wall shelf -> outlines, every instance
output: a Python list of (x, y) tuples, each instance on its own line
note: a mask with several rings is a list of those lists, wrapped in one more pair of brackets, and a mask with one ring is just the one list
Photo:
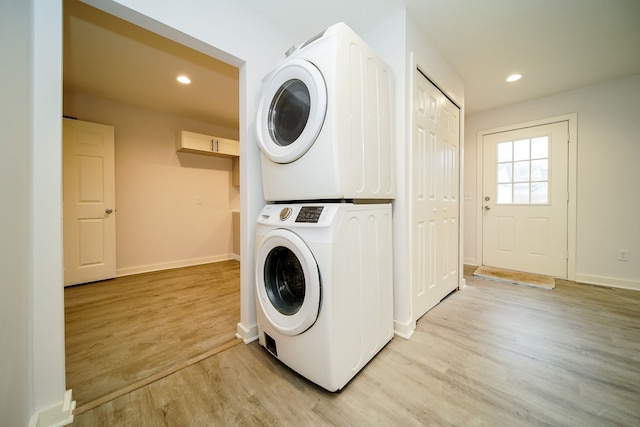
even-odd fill
[(181, 131), (177, 133), (176, 144), (176, 150), (179, 152), (187, 152), (191, 153), (217, 156), (229, 158), (237, 158), (239, 155), (239, 141), (230, 139), (207, 135), (186, 131)]

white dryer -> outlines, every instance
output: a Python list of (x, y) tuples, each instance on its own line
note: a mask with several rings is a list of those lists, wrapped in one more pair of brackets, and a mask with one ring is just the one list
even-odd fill
[(341, 390), (393, 337), (392, 241), (391, 204), (304, 203), (300, 204), (272, 204), (265, 207), (258, 218), (256, 237), (256, 299), (259, 343), (282, 362), (298, 373), (329, 391)]
[(391, 69), (344, 23), (338, 23), (307, 41), (287, 57), (264, 79), (256, 116), (257, 139), (262, 153), (262, 171), (264, 198), (269, 201), (337, 199), (393, 199), (395, 195), (392, 118), (393, 81)]

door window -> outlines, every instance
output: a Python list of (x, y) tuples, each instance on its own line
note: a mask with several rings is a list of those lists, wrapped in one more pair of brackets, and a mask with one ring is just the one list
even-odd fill
[(267, 295), (272, 305), (281, 313), (285, 315), (293, 315), (299, 311), (304, 301), (306, 287), (304, 273), (303, 269), (297, 257), (292, 251), (285, 247), (280, 246), (271, 250), (267, 256), (264, 265), (264, 284)]
[(534, 138), (500, 142), (496, 146), (497, 158), (497, 204), (549, 204), (549, 136), (542, 136)]

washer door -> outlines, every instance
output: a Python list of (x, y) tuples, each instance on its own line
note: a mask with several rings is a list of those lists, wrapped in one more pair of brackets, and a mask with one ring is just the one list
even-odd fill
[(298, 159), (306, 153), (316, 140), (324, 122), (327, 106), (327, 92), (326, 85), (321, 73), (314, 65), (307, 61), (299, 59), (292, 59), (284, 63), (281, 67), (274, 71), (270, 79), (264, 84), (263, 91), (258, 107), (256, 119), (256, 128), (259, 145), (264, 154), (272, 161), (278, 163), (290, 163)]
[(309, 248), (299, 236), (292, 232), (284, 229), (276, 229), (267, 233), (257, 249), (256, 254), (256, 283), (258, 300), (263, 312), (271, 325), (282, 334), (291, 336), (301, 334), (314, 324), (318, 316), (320, 305), (320, 279), (318, 267), (315, 259)]

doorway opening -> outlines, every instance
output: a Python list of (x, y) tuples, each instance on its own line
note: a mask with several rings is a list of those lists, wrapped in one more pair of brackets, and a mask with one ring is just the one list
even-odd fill
[[(163, 270), (183, 267), (187, 269), (167, 270), (171, 274), (183, 272), (176, 281), (190, 281), (192, 290), (202, 288), (200, 281), (216, 276), (232, 284), (230, 297), (222, 298), (214, 303), (227, 304), (235, 319), (229, 330), (219, 332), (234, 343), (240, 303), (238, 260), (227, 261), (234, 251), (227, 249), (206, 251), (214, 245), (233, 246), (233, 217), (240, 207), (240, 186), (233, 182), (234, 163), (232, 159), (176, 152), (175, 139), (178, 130), (189, 130), (237, 140), (239, 135), (239, 71), (237, 67), (143, 29), (76, 0), (64, 0), (64, 114), (81, 120), (112, 125), (115, 133), (116, 149), (116, 202), (111, 215), (117, 216), (118, 252), (117, 278), (85, 286), (128, 286), (123, 281), (142, 280), (147, 285), (158, 280)], [(191, 71), (192, 86), (182, 87), (175, 81), (178, 69)], [(86, 403), (70, 381), (69, 360), (74, 359), (67, 356), (67, 387), (73, 389), (80, 410)], [(127, 297), (110, 301), (120, 309), (128, 307), (132, 313), (145, 307), (127, 305)], [(86, 342), (85, 348), (94, 350), (106, 345), (106, 339)], [(164, 301), (167, 307), (180, 307), (175, 302), (186, 295), (175, 294)], [(159, 331), (159, 340), (170, 340), (171, 331)], [(231, 272), (210, 273), (211, 269), (227, 266)], [(148, 325), (129, 324), (125, 327), (157, 329)], [(135, 378), (131, 373), (121, 372), (120, 376)], [(96, 373), (104, 370), (95, 362)], [(194, 278), (199, 268), (207, 269)], [(158, 372), (146, 372), (151, 379)], [(131, 347), (147, 344), (131, 342)], [(202, 347), (201, 352), (205, 355), (209, 349)], [(166, 289), (155, 289), (161, 295)]]

